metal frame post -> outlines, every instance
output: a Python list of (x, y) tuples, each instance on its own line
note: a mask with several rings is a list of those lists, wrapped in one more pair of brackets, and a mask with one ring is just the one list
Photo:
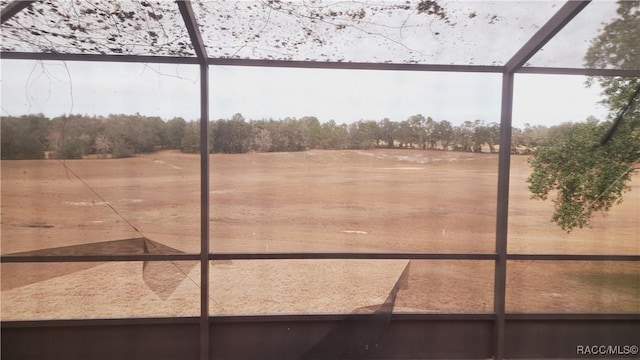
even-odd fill
[(209, 92), (209, 69), (207, 64), (200, 64), (201, 117), (200, 121), (201, 179), (201, 249), (200, 254), (201, 276), (201, 302), (200, 335), (200, 356), (201, 360), (209, 359), (209, 258), (209, 165), (209, 118), (208, 114), (209, 104), (208, 100)]
[(201, 288), (200, 339), (200, 360), (209, 360), (210, 350), (209, 321), (209, 204), (210, 197), (209, 190), (209, 74), (207, 51), (190, 1), (181, 0), (176, 2), (183, 19), (197, 57), (200, 70), (200, 152), (201, 162), (200, 166), (201, 176), (201, 247), (200, 252)]
[(494, 359), (499, 360), (504, 359), (505, 318), (506, 276), (508, 216), (509, 186), (511, 146), (513, 94), (514, 74), (508, 72), (503, 74), (501, 109), (500, 140), (498, 177), (496, 227), (496, 255), (494, 281), (494, 311), (496, 316), (494, 334)]

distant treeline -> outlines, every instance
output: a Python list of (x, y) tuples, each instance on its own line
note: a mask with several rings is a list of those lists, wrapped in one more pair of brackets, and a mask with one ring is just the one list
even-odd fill
[[(403, 121), (395, 122), (386, 118), (380, 121), (364, 120), (349, 124), (338, 124), (332, 120), (322, 124), (316, 117), (288, 118), (281, 120), (247, 120), (239, 113), (230, 118), (210, 122), (210, 149), (212, 153), (285, 152), (313, 149), (368, 149), (378, 147), (453, 150), (472, 152), (496, 152), (499, 141), (499, 125), (478, 120), (465, 122), (457, 127), (446, 120), (437, 121), (422, 115), (414, 115)], [(200, 134), (198, 121), (186, 121), (182, 118), (164, 119), (139, 115), (120, 115), (98, 116), (76, 115), (62, 116), (51, 119), (41, 114), (16, 117), (4, 117), (0, 118), (1, 136), (1, 159), (40, 159), (44, 158), (79, 159), (87, 155), (94, 155), (100, 158), (121, 158), (164, 149), (177, 149), (187, 153), (199, 152)], [(542, 126), (530, 127), (523, 129), (513, 129), (512, 153), (525, 152), (539, 145), (547, 136), (550, 129)]]

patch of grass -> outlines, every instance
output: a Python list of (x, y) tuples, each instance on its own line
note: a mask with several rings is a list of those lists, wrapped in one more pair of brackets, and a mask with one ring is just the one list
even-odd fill
[(584, 272), (576, 273), (572, 274), (575, 279), (590, 287), (594, 287), (601, 288), (605, 292), (612, 292), (627, 296), (635, 296), (636, 298), (640, 298), (640, 273), (614, 272), (604, 272), (586, 271)]

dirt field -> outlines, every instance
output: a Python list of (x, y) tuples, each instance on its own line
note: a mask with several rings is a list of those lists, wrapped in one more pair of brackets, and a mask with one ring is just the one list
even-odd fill
[[(211, 250), (215, 252), (494, 252), (497, 173), (497, 155), (433, 151), (373, 150), (369, 151), (325, 151), (211, 156)], [(174, 152), (161, 152), (124, 160), (2, 161), (2, 254), (135, 253), (162, 251), (199, 252), (200, 211), (199, 156)], [(189, 262), (39, 264), (2, 264), (2, 319), (11, 319), (191, 315), (199, 314), (199, 265)], [(329, 313), (358, 311), (384, 302), (408, 263), (403, 260), (312, 260), (214, 262), (211, 269), (212, 313)], [(605, 262), (509, 262), (508, 275), (507, 311), (591, 311), (640, 312), (640, 264)], [(567, 235), (551, 222), (551, 202), (531, 201), (524, 181), (529, 173), (525, 156), (512, 157), (510, 202), (509, 251), (515, 253), (640, 254), (640, 176), (635, 174), (632, 191), (625, 194), (625, 201), (606, 216), (597, 216), (592, 229), (582, 229)], [(489, 261), (438, 261), (411, 261), (408, 282), (399, 292), (394, 311), (447, 312), (491, 312), (493, 304), (493, 263)]]

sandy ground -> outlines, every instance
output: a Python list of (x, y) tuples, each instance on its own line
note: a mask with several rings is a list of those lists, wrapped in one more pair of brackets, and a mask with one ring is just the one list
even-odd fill
[[(497, 173), (497, 155), (433, 151), (373, 150), (231, 155), (211, 156), (210, 206), (211, 248), (213, 252), (416, 252), (494, 252)], [(180, 252), (199, 252), (200, 183), (199, 157), (175, 152), (162, 152), (124, 160), (2, 161), (2, 254), (8, 254), (62, 247), (87, 250), (83, 245), (143, 237)], [(198, 315), (200, 267), (190, 262), (127, 262), (121, 263), (35, 264), (2, 264), (2, 319), (11, 319)], [(220, 261), (212, 263), (210, 307), (215, 314), (321, 313), (349, 312), (384, 302), (408, 262), (404, 260)], [(640, 312), (640, 265), (636, 262), (510, 262), (508, 269), (507, 311), (591, 311)], [(592, 229), (582, 229), (566, 234), (550, 221), (552, 203), (531, 200), (524, 181), (529, 173), (525, 156), (512, 157), (510, 198), (509, 251), (515, 253), (640, 254), (640, 175), (634, 176), (631, 193), (606, 216), (597, 215)], [(493, 263), (489, 261), (437, 261), (411, 261), (408, 287), (399, 291), (395, 311), (448, 312), (491, 312), (493, 301)]]

